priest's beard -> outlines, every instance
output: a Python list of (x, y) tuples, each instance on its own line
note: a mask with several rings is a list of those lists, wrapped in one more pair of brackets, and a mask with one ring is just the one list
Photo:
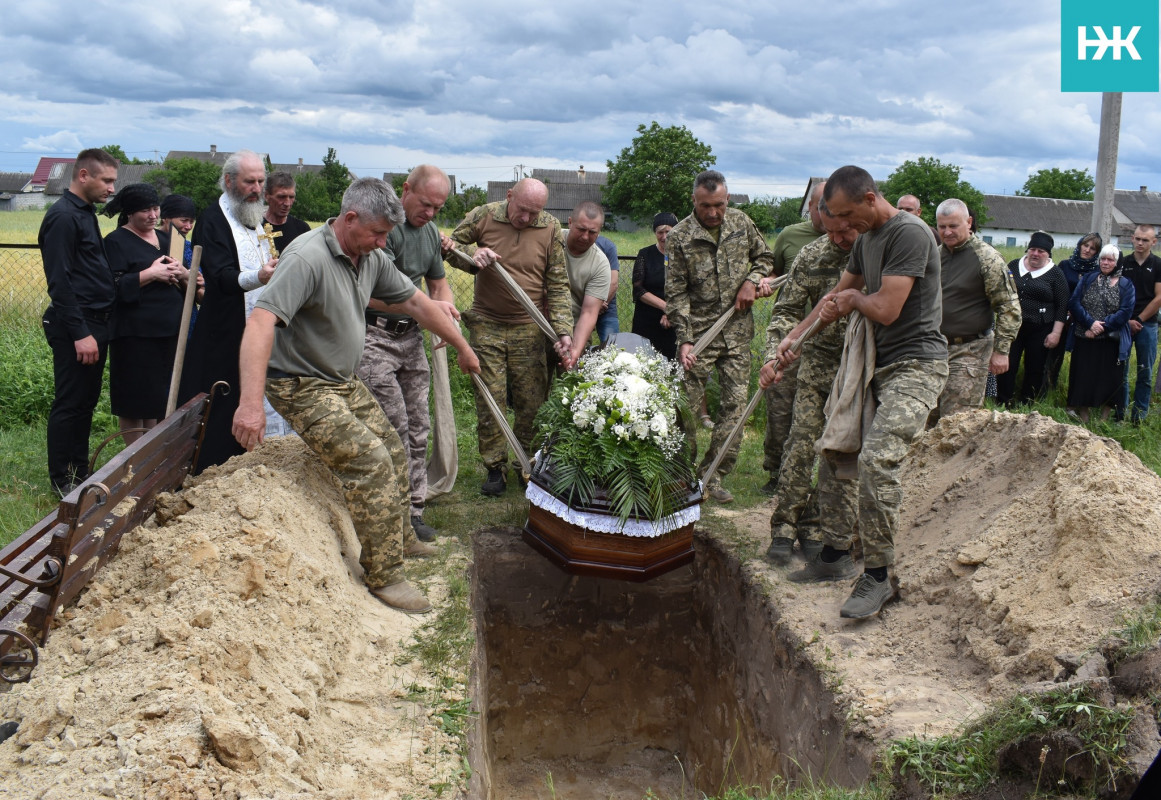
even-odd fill
[(242, 225), (248, 228), (255, 229), (261, 226), (267, 207), (261, 200), (247, 201), (243, 192), (236, 193), (232, 188), (228, 190), (229, 205), (231, 213)]

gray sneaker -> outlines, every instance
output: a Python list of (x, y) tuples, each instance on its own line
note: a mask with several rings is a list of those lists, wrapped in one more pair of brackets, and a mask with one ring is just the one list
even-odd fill
[(822, 551), (824, 544), (820, 541), (808, 540), (800, 537), (799, 540), (802, 554), (806, 561), (810, 561), (818, 556)]
[(790, 560), (792, 555), (794, 542), (792, 539), (783, 537), (773, 537), (766, 553), (766, 558), (777, 566), (785, 566)]
[(789, 581), (797, 583), (807, 583), (844, 580), (855, 576), (857, 570), (848, 552), (844, 553), (837, 561), (828, 563), (821, 560), (821, 550), (819, 555), (807, 562), (802, 569), (788, 575)]
[(889, 577), (881, 583), (865, 572), (858, 579), (850, 596), (841, 608), (840, 617), (854, 619), (863, 619), (878, 614), (884, 604), (895, 596), (895, 590)]

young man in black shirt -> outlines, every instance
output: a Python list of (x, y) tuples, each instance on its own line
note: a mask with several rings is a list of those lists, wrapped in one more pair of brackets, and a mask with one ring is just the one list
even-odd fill
[(77, 157), (70, 186), (61, 199), (48, 209), (43, 219), (38, 238), (51, 303), (41, 320), (47, 341), (53, 351), (55, 394), (47, 426), (48, 475), (54, 488), (64, 496), (87, 477), (92, 416), (100, 396), (115, 295), (114, 279), (106, 257), (93, 203), (103, 202), (113, 193), (119, 162), (105, 151), (95, 148), (82, 151)]

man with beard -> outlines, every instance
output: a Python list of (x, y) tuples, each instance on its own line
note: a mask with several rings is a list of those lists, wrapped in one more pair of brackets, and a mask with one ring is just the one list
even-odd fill
[(265, 201), (267, 205), (263, 228), (268, 222), (276, 238), (272, 243), (277, 252), (282, 253), (299, 236), (309, 231), (310, 227), (306, 222), (291, 215), (290, 211), (296, 200), (296, 185), (294, 175), (285, 171), (278, 171), (267, 176), (265, 187)]
[(224, 194), (201, 214), (194, 229), (192, 245), (202, 247), (201, 270), (205, 280), (205, 296), (190, 340), (181, 382), (180, 398), (183, 403), (198, 392), (209, 392), (216, 381), (226, 381), (231, 388), (230, 393), (216, 397), (207, 424), (197, 468), (198, 472), (244, 452), (231, 433), (232, 420), (238, 404), (238, 368), (239, 348), (247, 316), (246, 294), (267, 284), (278, 261), (270, 255), (269, 239), (263, 238), (262, 227), (266, 207), (263, 201), (263, 189), (266, 179), (265, 166), (260, 156), (250, 150), (241, 150), (231, 155), (224, 164), (220, 184)]

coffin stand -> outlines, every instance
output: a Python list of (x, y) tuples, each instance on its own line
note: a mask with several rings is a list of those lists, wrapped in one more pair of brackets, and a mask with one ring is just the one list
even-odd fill
[[(677, 512), (684, 517), (691, 517), (688, 522), (673, 530), (654, 536), (630, 535), (597, 531), (568, 520), (540, 506), (534, 501), (530, 502), (527, 522), (523, 529), (523, 540), (559, 567), (570, 574), (642, 582), (692, 562), (694, 558), (693, 539), (694, 524), (703, 495), (697, 488)], [(587, 507), (568, 506), (580, 516), (607, 521), (609, 527), (615, 527), (617, 516), (609, 512), (609, 505), (598, 497)], [(563, 505), (569, 505), (551, 492), (551, 474), (535, 468), (529, 480), (530, 499), (537, 489), (553, 497)]]

